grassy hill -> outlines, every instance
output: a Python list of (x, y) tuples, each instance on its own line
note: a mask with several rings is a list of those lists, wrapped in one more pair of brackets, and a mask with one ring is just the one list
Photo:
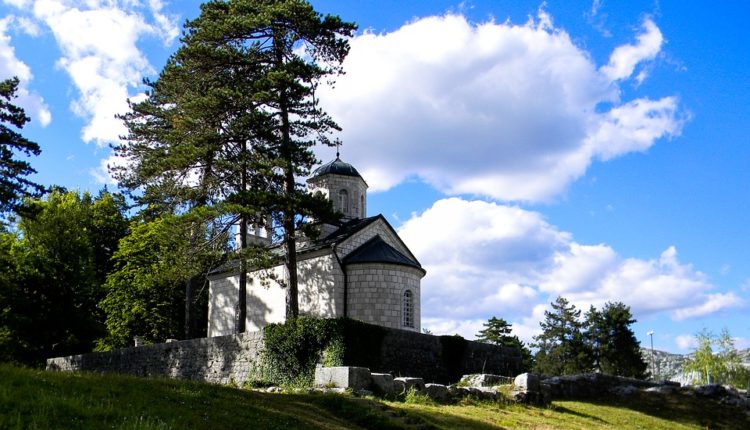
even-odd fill
[(411, 396), (405, 401), (387, 401), (332, 394), (273, 394), (194, 382), (109, 375), (57, 373), (0, 365), (0, 429), (230, 429), (243, 428), (266, 429), (487, 429), (510, 428), (553, 429), (603, 429), (644, 428), (649, 429), (750, 428), (750, 420), (744, 412), (723, 405), (707, 404), (705, 400), (686, 397), (654, 399), (636, 396), (628, 399), (601, 399), (595, 402), (561, 401), (544, 408), (494, 402), (468, 400), (452, 405), (439, 405), (418, 396)]

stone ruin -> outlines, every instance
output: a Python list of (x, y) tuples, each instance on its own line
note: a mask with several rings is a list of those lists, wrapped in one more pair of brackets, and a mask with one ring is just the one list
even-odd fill
[[(682, 386), (678, 383), (667, 381), (654, 382), (595, 373), (554, 377), (546, 377), (531, 373), (524, 373), (513, 378), (489, 374), (464, 375), (459, 383), (450, 385), (427, 383), (421, 378), (395, 377), (386, 373), (371, 373), (369, 369), (362, 367), (317, 367), (315, 374), (316, 390), (342, 392), (348, 389), (359, 395), (368, 394), (390, 397), (405, 394), (410, 388), (438, 402), (446, 402), (467, 397), (488, 400), (498, 400), (503, 396), (516, 402), (541, 406), (548, 405), (552, 400), (600, 398), (610, 396), (626, 397), (641, 393), (652, 395), (677, 394), (705, 398), (724, 404), (740, 408), (750, 415), (750, 397), (747, 391), (719, 385), (693, 386)], [(502, 386), (510, 386), (510, 390), (505, 393), (498, 388)]]

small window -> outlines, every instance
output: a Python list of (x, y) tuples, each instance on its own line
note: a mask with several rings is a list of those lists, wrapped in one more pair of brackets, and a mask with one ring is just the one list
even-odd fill
[(360, 196), (360, 210), (361, 214), (360, 216), (361, 218), (365, 218), (365, 211), (364, 200), (364, 196)]
[(342, 213), (347, 214), (349, 213), (348, 206), (348, 194), (347, 190), (343, 189), (342, 188), (339, 192), (339, 206), (342, 212)]
[(405, 290), (403, 297), (403, 327), (414, 327), (413, 293), (409, 290)]

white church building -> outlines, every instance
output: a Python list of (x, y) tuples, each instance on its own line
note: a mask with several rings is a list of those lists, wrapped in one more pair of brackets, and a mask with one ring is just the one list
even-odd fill
[[(309, 192), (322, 192), (344, 216), (338, 225), (322, 225), (319, 239), (300, 241), (298, 249), (298, 295), (300, 314), (326, 318), (347, 317), (387, 327), (420, 332), (420, 283), (426, 272), (392, 227), (382, 215), (367, 217), (367, 184), (354, 167), (342, 161), (337, 154), (336, 159), (318, 168), (307, 181)], [(247, 286), (246, 331), (255, 331), (270, 323), (284, 322), (288, 289), (271, 279), (286, 279), (286, 267), (281, 264), (272, 268), (248, 273)], [(239, 292), (238, 264), (229, 264), (209, 274), (208, 337), (234, 334), (234, 314)], [(252, 229), (252, 240), (270, 245), (269, 235), (264, 229)]]

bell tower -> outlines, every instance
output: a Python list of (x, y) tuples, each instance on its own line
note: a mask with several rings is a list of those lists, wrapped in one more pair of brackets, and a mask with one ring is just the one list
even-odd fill
[(353, 166), (341, 160), (338, 151), (336, 159), (321, 166), (315, 170), (307, 182), (310, 193), (320, 192), (331, 201), (335, 210), (343, 214), (343, 221), (365, 218), (367, 214), (367, 185), (363, 178)]

